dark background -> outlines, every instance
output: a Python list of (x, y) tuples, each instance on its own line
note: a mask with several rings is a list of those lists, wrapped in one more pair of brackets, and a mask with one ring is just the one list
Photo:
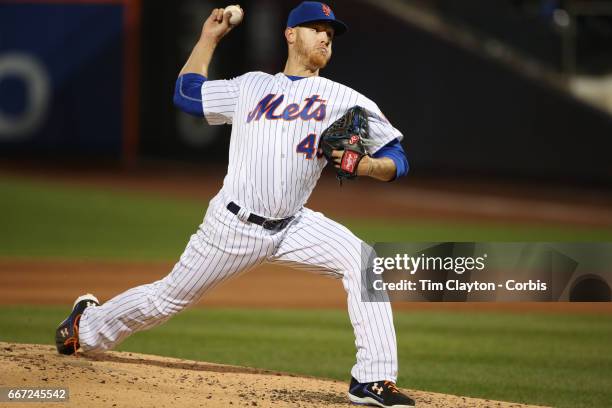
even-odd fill
[[(500, 61), (456, 44), (368, 1), (330, 1), (335, 14), (350, 26), (349, 34), (335, 39), (333, 60), (321, 75), (345, 84), (373, 99), (405, 137), (403, 142), (414, 176), (441, 177), (479, 177), (592, 185), (607, 188), (612, 180), (612, 115), (580, 100), (559, 87), (525, 74)], [(108, 8), (139, 4), (139, 38), (138, 65), (133, 67), (139, 75), (118, 77), (116, 69), (126, 69), (119, 56), (125, 49), (126, 32), (120, 32), (88, 50), (94, 63), (87, 66), (76, 63), (70, 78), (81, 78), (78, 92), (66, 92), (71, 86), (57, 82), (47, 121), (35, 133), (17, 142), (0, 138), (1, 157), (69, 161), (73, 159), (109, 159), (132, 166), (149, 161), (171, 161), (226, 166), (230, 127), (210, 127), (176, 110), (171, 103), (175, 79), (199, 34), (202, 23), (216, 3), (191, 0), (170, 2), (126, 1), (102, 7), (89, 4), (71, 5), (108, 20)], [(571, 10), (578, 2), (498, 0), (494, 2), (474, 0), (460, 1), (406, 1), (410, 6), (423, 9), (480, 38), (493, 38), (519, 51), (563, 79), (575, 74), (600, 75), (610, 71), (610, 19), (605, 15), (575, 17), (572, 27), (575, 61), (569, 72), (563, 48), (569, 31), (554, 24), (555, 10)], [(246, 14), (245, 22), (227, 36), (218, 47), (210, 71), (210, 79), (234, 77), (248, 71), (259, 70), (273, 73), (282, 71), (286, 54), (283, 33), (287, 14), (298, 2), (263, 1), (242, 1)], [(101, 132), (109, 140), (131, 138), (122, 125), (126, 110), (113, 111), (127, 103), (121, 95), (126, 80), (137, 80), (138, 121), (136, 154), (128, 155), (119, 142), (113, 150), (93, 142)], [(23, 17), (8, 15), (21, 5), (0, 2), (1, 22), (12, 21), (14, 26), (0, 24), (2, 38), (24, 26)], [(80, 15), (71, 33), (77, 45), (98, 29)], [(19, 87), (8, 87), (0, 80), (0, 112), (8, 112), (11, 102), (19, 98)], [(75, 44), (56, 42), (48, 52), (74, 60)], [(47, 36), (57, 35), (64, 22), (43, 27)], [(0, 57), (15, 45), (0, 41)], [(41, 5), (37, 11), (28, 10), (28, 15), (48, 15)], [(59, 141), (53, 135), (60, 131), (66, 136)], [(37, 52), (24, 43), (23, 52)], [(70, 17), (65, 4), (58, 9)], [(65, 121), (60, 127), (51, 122)], [(58, 116), (57, 111), (71, 111)], [(72, 126), (79, 121), (85, 126)]]

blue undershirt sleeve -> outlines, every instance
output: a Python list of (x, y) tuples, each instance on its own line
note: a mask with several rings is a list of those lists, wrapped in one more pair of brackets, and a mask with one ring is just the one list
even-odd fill
[(195, 116), (203, 117), (204, 115), (202, 99), (202, 86), (207, 79), (205, 76), (194, 73), (187, 73), (178, 77), (175, 85), (174, 98), (173, 96), (174, 105), (182, 111)]
[(390, 142), (381, 148), (375, 153), (371, 156), (375, 158), (387, 157), (393, 160), (396, 166), (396, 175), (394, 179), (390, 180), (391, 181), (395, 180), (400, 177), (404, 176), (408, 173), (409, 167), (408, 161), (405, 153), (401, 144), (398, 139), (395, 139)]

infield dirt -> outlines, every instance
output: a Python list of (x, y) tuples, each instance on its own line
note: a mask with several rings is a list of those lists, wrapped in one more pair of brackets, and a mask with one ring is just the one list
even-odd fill
[[(69, 310), (75, 298), (87, 292), (94, 293), (102, 303), (126, 290), (138, 285), (150, 283), (162, 278), (172, 269), (173, 263), (159, 262), (83, 261), (73, 260), (32, 260), (0, 258), (0, 304), (63, 305)], [(346, 309), (346, 294), (339, 280), (281, 266), (265, 264), (207, 292), (199, 303), (199, 307), (228, 307), (297, 309), (325, 308)], [(587, 303), (547, 302), (495, 302), (396, 302), (392, 306), (396, 310), (490, 311), (575, 313), (597, 313), (612, 314), (612, 302)]]
[[(0, 342), (0, 385), (11, 387), (69, 387), (69, 401), (65, 403), (37, 403), (36, 406), (68, 407), (198, 407), (345, 407), (349, 404), (346, 396), (347, 384), (339, 381), (297, 376), (276, 372), (243, 367), (223, 365), (125, 352), (108, 352), (95, 357), (58, 355), (53, 346), (46, 345), (18, 344)], [(520, 404), (477, 399), (419, 391), (404, 390), (415, 398), (419, 407), (521, 408), (530, 406)], [(11, 407), (27, 407), (33, 404), (11, 402)]]

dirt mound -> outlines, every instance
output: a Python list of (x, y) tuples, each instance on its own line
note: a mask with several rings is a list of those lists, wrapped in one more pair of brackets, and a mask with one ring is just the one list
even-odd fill
[[(124, 352), (109, 352), (94, 358), (83, 356), (78, 357), (58, 355), (52, 345), (15, 344), (0, 342), (0, 386), (15, 387), (69, 387), (69, 403), (40, 403), (36, 406), (82, 406), (90, 408), (101, 407), (246, 407), (347, 407), (347, 384), (339, 381), (312, 378), (251, 368), (224, 365)], [(418, 407), (526, 407), (525, 405), (467, 398), (426, 392), (407, 390), (409, 394), (416, 397)], [(14, 407), (23, 405), (12, 403)]]

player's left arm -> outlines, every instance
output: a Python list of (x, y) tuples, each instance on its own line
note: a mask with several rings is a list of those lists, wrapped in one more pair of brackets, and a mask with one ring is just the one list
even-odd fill
[(370, 156), (365, 156), (361, 161), (356, 172), (358, 176), (368, 176), (383, 181), (392, 181), (396, 179), (397, 169), (395, 162), (391, 159), (386, 157), (378, 158), (374, 158)]
[[(398, 139), (394, 139), (371, 156), (367, 155), (362, 158), (358, 166), (357, 171), (357, 176), (368, 176), (383, 181), (392, 181), (404, 176), (408, 173), (409, 167), (408, 161), (404, 151)], [(334, 163), (336, 168), (340, 168), (340, 163), (344, 152), (340, 150), (336, 150), (331, 154), (334, 158)]]
[[(402, 132), (394, 128), (375, 103), (362, 95), (357, 104), (365, 108), (368, 116), (369, 138), (370, 145), (368, 148), (370, 154), (363, 157), (359, 163), (357, 170), (357, 176), (368, 176), (383, 181), (392, 181), (404, 176), (408, 173), (409, 167), (408, 160), (400, 142), (403, 138)], [(331, 154), (333, 155), (336, 167), (338, 167), (344, 151), (335, 151)]]
[(399, 139), (396, 138), (381, 148), (371, 156), (365, 156), (360, 163), (357, 170), (358, 176), (369, 176), (384, 181), (392, 181), (404, 176), (409, 172), (409, 166), (407, 157)]

